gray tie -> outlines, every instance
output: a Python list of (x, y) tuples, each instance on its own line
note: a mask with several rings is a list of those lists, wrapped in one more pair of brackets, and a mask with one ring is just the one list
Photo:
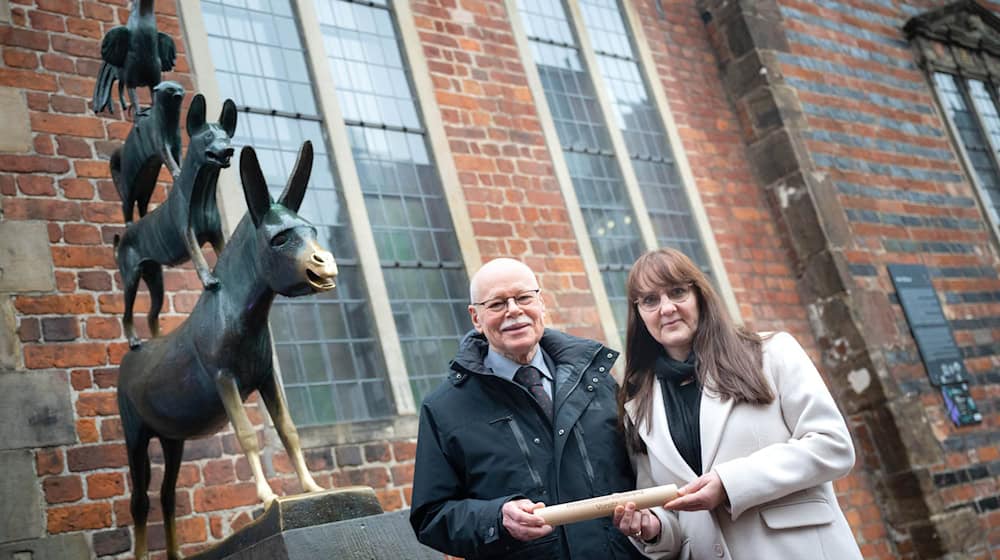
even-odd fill
[(551, 420), (553, 412), (553, 404), (551, 399), (543, 385), (541, 372), (533, 366), (529, 365), (520, 367), (515, 374), (513, 380), (525, 387), (532, 395), (544, 411), (547, 417)]

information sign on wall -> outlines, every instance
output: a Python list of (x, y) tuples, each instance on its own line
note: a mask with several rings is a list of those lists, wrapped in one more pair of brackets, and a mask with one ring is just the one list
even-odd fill
[(969, 381), (959, 349), (954, 340), (951, 328), (944, 315), (936, 293), (931, 283), (926, 267), (921, 265), (897, 265), (888, 265), (888, 270), (932, 384), (938, 386)]

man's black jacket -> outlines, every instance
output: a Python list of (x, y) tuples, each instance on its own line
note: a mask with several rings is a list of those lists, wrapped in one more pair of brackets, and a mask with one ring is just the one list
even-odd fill
[(635, 478), (617, 426), (616, 399), (617, 386), (610, 370), (618, 354), (598, 343), (547, 329), (540, 344), (554, 366), (554, 421), (550, 423), (528, 391), (518, 384), (490, 374), (482, 365), (489, 345), (483, 336), (472, 331), (463, 340), (447, 380), (424, 400), (421, 411), (410, 520), (420, 542), (441, 551), (468, 559), (501, 558), (563, 560), (643, 558), (611, 522), (610, 517), (560, 527), (546, 537), (526, 543), (515, 540), (502, 527), (500, 509), (505, 502), (522, 497), (552, 505), (633, 489)]

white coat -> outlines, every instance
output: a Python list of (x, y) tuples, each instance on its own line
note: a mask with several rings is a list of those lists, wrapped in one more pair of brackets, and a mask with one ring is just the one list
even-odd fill
[[(729, 503), (712, 511), (670, 512), (654, 507), (662, 528), (659, 540), (650, 546), (632, 538), (633, 543), (651, 559), (799, 560), (860, 560), (862, 556), (837, 501), (831, 481), (849, 473), (856, 456), (847, 426), (822, 378), (800, 344), (788, 333), (778, 333), (763, 342), (763, 370), (777, 397), (770, 405), (734, 404), (732, 399), (724, 402), (703, 390), (699, 413), (703, 472), (716, 471), (728, 493)], [(625, 410), (638, 429), (648, 454), (633, 457), (637, 473), (637, 488), (673, 483), (680, 487), (698, 477), (675, 449), (669, 430), (661, 390), (652, 391), (652, 426), (635, 419), (636, 400), (625, 403)]]

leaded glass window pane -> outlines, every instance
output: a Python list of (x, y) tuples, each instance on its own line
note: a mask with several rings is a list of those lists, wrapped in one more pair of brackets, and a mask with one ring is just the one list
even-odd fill
[(986, 134), (990, 134), (995, 140), (1000, 132), (996, 109), (988, 91), (982, 83), (976, 80), (968, 80), (968, 92), (987, 128), (983, 130), (975, 113), (966, 100), (965, 94), (960, 88), (961, 83), (952, 75), (944, 73), (934, 73), (935, 84), (944, 107), (950, 116), (985, 198), (985, 204), (996, 224), (1000, 207), (1000, 172), (998, 172), (996, 154), (991, 147)]
[(620, 332), (624, 333), (628, 303), (625, 296), (625, 279), (632, 264), (645, 248), (635, 221), (635, 212), (628, 197), (622, 174), (613, 152), (610, 138), (591, 79), (585, 67), (562, 4), (557, 0), (530, 0), (520, 2), (519, 7), (555, 126), (608, 296)]
[(467, 311), (467, 279), (440, 179), (432, 162), (391, 13), (384, 4), (372, 5), (342, 0), (317, 0), (317, 9), (326, 52), (348, 129), (348, 134), (389, 296), (414, 398), (417, 403), (446, 376), (449, 361), (454, 357), (460, 338), (470, 327)]
[(710, 274), (708, 259), (694, 220), (689, 202), (684, 192), (668, 136), (662, 125), (662, 121), (641, 73), (621, 8), (617, 0), (579, 0), (584, 23), (592, 43), (603, 80), (607, 87), (616, 124), (621, 130), (659, 246), (679, 249), (692, 258), (706, 274)]
[(383, 357), (375, 333), (368, 296), (360, 270), (342, 194), (334, 182), (333, 169), (295, 21), (288, 0), (201, 1), (210, 46), (222, 95), (233, 99), (241, 109), (233, 147), (254, 146), (273, 197), (279, 196), (293, 167), (301, 143), (308, 138), (313, 144), (315, 157), (309, 187), (299, 213), (317, 227), (319, 242), (335, 255), (339, 271), (336, 290), (303, 298), (276, 298), (272, 309), (270, 325), (292, 417), (298, 427), (393, 416), (395, 408), (389, 395)]

